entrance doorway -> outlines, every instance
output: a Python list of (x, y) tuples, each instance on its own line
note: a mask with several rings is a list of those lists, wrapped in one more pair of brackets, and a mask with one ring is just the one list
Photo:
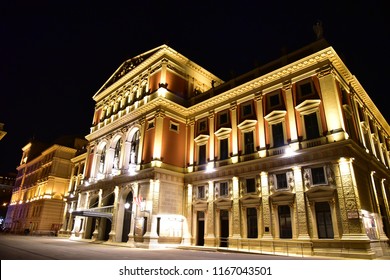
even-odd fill
[(220, 247), (228, 247), (229, 228), (229, 212), (226, 210), (220, 210)]
[(204, 232), (205, 222), (205, 213), (202, 211), (198, 211), (197, 214), (197, 238), (196, 245), (199, 246), (204, 246), (204, 238), (205, 230)]
[(131, 192), (127, 195), (126, 200), (124, 206), (124, 213), (123, 222), (122, 237), (121, 241), (123, 242), (127, 242), (128, 240), (128, 234), (130, 233), (131, 223), (132, 213), (133, 193)]

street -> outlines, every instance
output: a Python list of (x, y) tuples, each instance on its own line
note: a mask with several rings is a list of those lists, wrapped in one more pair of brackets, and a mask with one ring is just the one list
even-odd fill
[(0, 259), (3, 260), (271, 260), (316, 259), (320, 260), (325, 258), (315, 257), (306, 257), (280, 256), (255, 254), (236, 252), (220, 252), (215, 250), (173, 249), (149, 249), (131, 248), (123, 246), (91, 243), (86, 241), (72, 241), (67, 238), (40, 236), (26, 236), (6, 234), (0, 234)]

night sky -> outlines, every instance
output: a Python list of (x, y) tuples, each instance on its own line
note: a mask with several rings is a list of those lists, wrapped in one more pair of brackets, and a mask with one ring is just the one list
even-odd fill
[(74, 134), (87, 135), (92, 122), (94, 104), (92, 97), (123, 61), (161, 45), (166, 44), (188, 58), (226, 81), (235, 76), (280, 57), (283, 53), (293, 51), (316, 40), (312, 27), (320, 19), (324, 28), (324, 36), (344, 60), (350, 71), (354, 74), (385, 116), (389, 121), (388, 94), (390, 37), (389, 33), (390, 25), (385, 16), (384, 1), (353, 1), (354, 5), (339, 6), (342, 1), (308, 1), (304, 4), (297, 4), (291, 1), (172, 1), (106, 1), (63, 1), (63, 6), (56, 1), (13, 1), (5, 0), (0, 6), (0, 123), (5, 123), (4, 130), (9, 133), (0, 141), (0, 172), (15, 172), (22, 153), (21, 149), (32, 138), (50, 142), (62, 135)]

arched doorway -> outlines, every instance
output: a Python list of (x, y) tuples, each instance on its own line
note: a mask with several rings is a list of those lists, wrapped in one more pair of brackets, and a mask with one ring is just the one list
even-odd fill
[(131, 223), (132, 213), (133, 193), (131, 192), (129, 192), (124, 203), (124, 208), (123, 224), (122, 237), (121, 241), (123, 242), (127, 242), (128, 240), (128, 234), (130, 233)]
[[(88, 217), (88, 220), (86, 226), (85, 239), (90, 239), (93, 237), (93, 233), (95, 229), (96, 225), (96, 218), (94, 217)], [(97, 207), (98, 201), (98, 197), (96, 197), (91, 199), (89, 205), (89, 209), (92, 208)]]
[[(111, 220), (110, 220), (106, 218), (100, 218), (101, 220), (101, 226), (102, 232), (105, 234), (102, 236), (102, 240), (107, 241), (109, 240), (109, 234), (111, 231), (111, 227), (112, 223)], [(104, 200), (103, 206), (111, 206), (114, 204), (115, 200), (115, 195), (116, 194), (112, 193)]]

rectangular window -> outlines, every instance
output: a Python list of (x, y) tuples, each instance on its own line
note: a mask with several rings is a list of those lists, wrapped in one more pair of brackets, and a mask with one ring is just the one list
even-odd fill
[(323, 167), (320, 167), (316, 168), (311, 168), (311, 172), (313, 185), (327, 184), (326, 183), (325, 172)]
[(250, 154), (254, 152), (254, 143), (253, 132), (252, 131), (244, 133), (244, 153), (246, 154)]
[(221, 197), (225, 197), (228, 196), (229, 192), (228, 186), (228, 182), (221, 182), (219, 185), (219, 194)]
[(206, 145), (204, 144), (205, 145), (200, 145), (198, 149), (199, 149), (199, 165), (207, 164), (206, 163)]
[(218, 127), (225, 126), (223, 125), (228, 125), (229, 123), (229, 117), (228, 112), (221, 112), (218, 116)]
[(220, 145), (220, 159), (223, 160), (228, 159), (229, 155), (229, 151), (228, 142), (229, 144), (228, 138), (224, 138), (226, 139), (222, 139), (219, 141)]
[(284, 174), (276, 174), (276, 188), (279, 189), (287, 189), (288, 185), (287, 184), (287, 179), (286, 174), (282, 173)]
[(256, 238), (258, 237), (258, 233), (257, 212), (256, 208), (247, 208), (247, 238)]
[(179, 132), (179, 124), (172, 122), (170, 122), (170, 130), (175, 132)]
[(204, 199), (205, 197), (205, 188), (204, 186), (201, 186), (197, 187), (197, 198), (200, 199)]
[(249, 116), (252, 115), (252, 104), (244, 104), (242, 107), (242, 113), (243, 117)]
[(202, 119), (204, 120), (199, 120), (198, 123), (198, 133), (207, 133), (208, 131), (207, 123), (207, 119)]
[(246, 182), (246, 193), (252, 193), (256, 192), (256, 182), (255, 178), (247, 178), (245, 184)]
[(305, 97), (313, 94), (314, 92), (313, 86), (311, 82), (307, 82), (299, 85), (299, 91), (300, 97)]
[(279, 224), (279, 228), (280, 238), (292, 238), (292, 229), (291, 218), (290, 207), (286, 205), (282, 205), (278, 207)]
[(280, 147), (284, 145), (284, 140), (283, 125), (281, 121), (280, 123), (279, 123), (272, 125), (273, 146), (274, 147)]
[(306, 115), (304, 115), (304, 119), (305, 125), (306, 135), (307, 139), (314, 139), (319, 137), (320, 136), (319, 132), (319, 128), (318, 123), (317, 116), (316, 112)]
[(271, 108), (274, 107), (276, 107), (280, 105), (280, 97), (279, 93), (271, 95), (269, 97), (269, 103)]
[(150, 121), (149, 121), (147, 126), (147, 130), (155, 128), (154, 127), (154, 120)]

